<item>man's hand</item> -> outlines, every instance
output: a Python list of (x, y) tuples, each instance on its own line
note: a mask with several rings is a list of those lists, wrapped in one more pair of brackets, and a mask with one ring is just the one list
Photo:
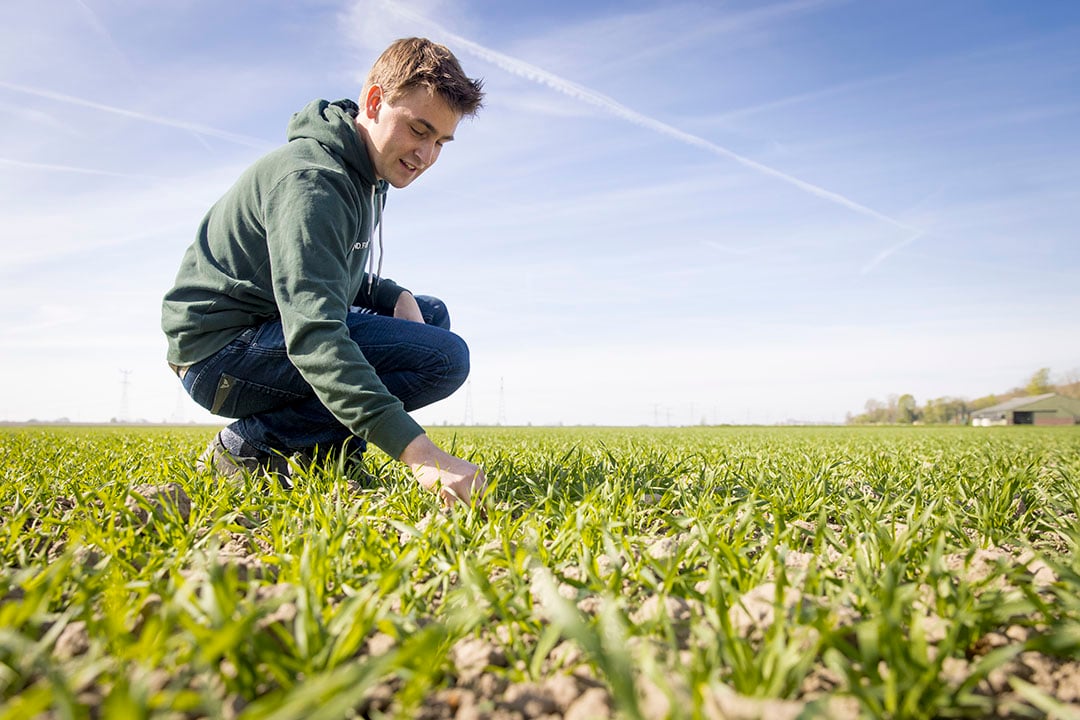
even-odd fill
[(481, 497), (486, 486), (486, 479), (482, 469), (477, 465), (449, 454), (439, 448), (425, 435), (420, 435), (407, 446), (399, 459), (409, 466), (418, 482), (429, 491), (440, 492), (445, 504), (451, 505), (458, 500), (468, 505)]
[(424, 324), (424, 319), (418, 305), (413, 295), (407, 291), (403, 291), (399, 295), (394, 308), (393, 317), (418, 322)]

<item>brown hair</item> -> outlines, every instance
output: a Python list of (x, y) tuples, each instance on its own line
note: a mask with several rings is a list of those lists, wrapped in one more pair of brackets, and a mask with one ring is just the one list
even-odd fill
[(364, 95), (372, 85), (380, 85), (387, 102), (393, 102), (415, 87), (424, 87), (431, 93), (438, 93), (454, 111), (464, 116), (474, 116), (482, 105), (482, 80), (467, 78), (457, 59), (448, 48), (424, 38), (413, 38), (398, 39), (384, 51), (372, 66), (365, 83)]

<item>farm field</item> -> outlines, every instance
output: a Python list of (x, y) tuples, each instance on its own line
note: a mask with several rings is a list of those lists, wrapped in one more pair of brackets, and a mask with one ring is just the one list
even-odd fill
[(484, 466), (494, 487), (480, 508), (445, 511), (400, 466), (374, 451), (366, 458), (373, 480), (333, 462), (298, 470), (295, 489), (285, 490), (255, 478), (228, 485), (195, 470), (195, 459), (213, 433), (209, 428), (26, 428), (0, 429), (0, 718), (571, 718), (1080, 718), (1080, 428), (716, 428), (644, 429), (434, 428), (433, 439)]

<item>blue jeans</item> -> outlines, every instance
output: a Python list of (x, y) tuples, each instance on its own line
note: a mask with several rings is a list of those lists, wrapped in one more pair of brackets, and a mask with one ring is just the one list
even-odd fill
[[(222, 417), (239, 418), (228, 427), (263, 453), (309, 451), (317, 447), (322, 452), (346, 446), (362, 452), (367, 443), (356, 437), (325, 408), (287, 356), (281, 321), (273, 321), (246, 329), (239, 337), (210, 357), (190, 366), (181, 380), (186, 390), (199, 405)], [(432, 296), (416, 296), (425, 324), (364, 312), (349, 312), (346, 321), (351, 337), (392, 395), (400, 399), (408, 412), (448, 397), (464, 383), (469, 371), (469, 352), (464, 340), (449, 331), (449, 315), (443, 303)], [(218, 390), (222, 374), (235, 378), (227, 395)]]

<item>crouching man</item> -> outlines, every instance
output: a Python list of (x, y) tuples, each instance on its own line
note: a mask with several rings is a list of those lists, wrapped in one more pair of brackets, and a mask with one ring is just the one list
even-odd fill
[(199, 460), (222, 474), (265, 471), (288, 477), (287, 456), (336, 451), (362, 453), (368, 440), (408, 465), (422, 486), (441, 493), (446, 502), (473, 500), (486, 486), (481, 468), (438, 448), (407, 413), (451, 395), (465, 381), (469, 368), (468, 347), (449, 328), (449, 314), (438, 299), (416, 295), (380, 275), (383, 209), (388, 187), (405, 188), (435, 163), (463, 116), (474, 116), (482, 104), (482, 82), (466, 77), (452, 52), (421, 37), (396, 41), (374, 62), (358, 102), (316, 100), (291, 117), (286, 144), (254, 163), (209, 211), (184, 256), (175, 283), (163, 299), (162, 326), (168, 340), (168, 361), (193, 399), (214, 414), (237, 419), (218, 433)]

